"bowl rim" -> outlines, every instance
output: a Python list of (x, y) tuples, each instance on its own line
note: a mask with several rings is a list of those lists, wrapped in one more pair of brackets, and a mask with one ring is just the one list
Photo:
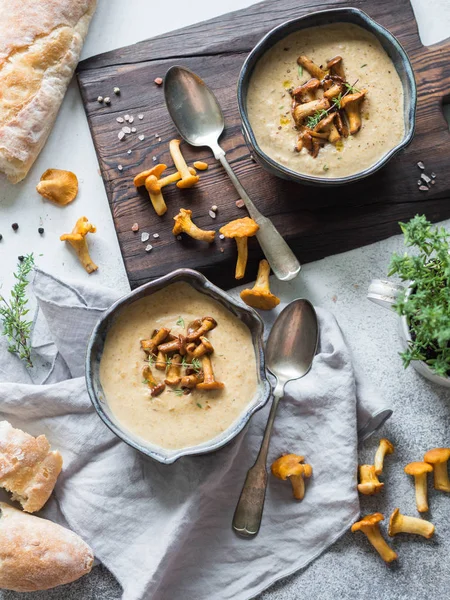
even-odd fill
[[(85, 377), (87, 390), (92, 404), (98, 415), (109, 429), (121, 440), (144, 455), (164, 464), (171, 464), (183, 456), (193, 456), (214, 452), (227, 444), (238, 435), (248, 423), (253, 414), (262, 408), (268, 401), (272, 391), (272, 387), (266, 371), (263, 336), (264, 332), (264, 324), (258, 313), (253, 309), (245, 305), (214, 284), (198, 271), (186, 268), (181, 268), (170, 272), (139, 287), (115, 301), (100, 317), (94, 327), (89, 338), (85, 358)], [(158, 291), (177, 281), (191, 279), (198, 282), (204, 293), (229, 309), (230, 305), (239, 311), (246, 313), (253, 319), (256, 330), (251, 330), (252, 338), (252, 344), (259, 359), (256, 365), (258, 376), (258, 388), (253, 398), (260, 398), (254, 404), (247, 406), (227, 429), (228, 434), (218, 440), (213, 440), (185, 448), (170, 450), (159, 447), (155, 444), (155, 449), (151, 449), (138, 441), (138, 435), (134, 438), (118, 426), (105, 412), (95, 390), (94, 382), (95, 346), (104, 322), (124, 307), (140, 299)]]
[[(362, 10), (354, 7), (341, 7), (312, 12), (284, 22), (272, 29), (263, 36), (247, 56), (240, 71), (237, 84), (237, 93), (238, 107), (245, 136), (250, 141), (252, 149), (261, 160), (269, 164), (271, 168), (282, 173), (286, 178), (304, 183), (335, 186), (353, 182), (368, 177), (383, 167), (395, 155), (410, 144), (414, 136), (417, 104), (417, 87), (411, 62), (405, 50), (399, 40), (385, 27), (376, 21)], [(254, 59), (255, 54), (265, 48), (264, 52), (268, 51), (274, 44), (266, 45), (276, 33), (296, 23), (300, 24), (307, 19), (318, 16), (336, 15), (338, 17), (349, 14), (354, 14), (367, 24), (371, 32), (376, 32), (388, 39), (397, 50), (402, 59), (405, 72), (411, 88), (411, 95), (408, 107), (409, 115), (404, 121), (411, 124), (409, 132), (405, 132), (403, 139), (394, 147), (383, 155), (380, 159), (368, 168), (353, 174), (342, 177), (328, 178), (300, 173), (291, 169), (269, 157), (259, 146), (247, 115), (246, 98), (242, 91), (244, 79), (250, 78), (254, 68), (250, 64)], [(307, 26), (309, 27), (321, 26), (320, 24)], [(260, 60), (260, 56), (255, 64)]]

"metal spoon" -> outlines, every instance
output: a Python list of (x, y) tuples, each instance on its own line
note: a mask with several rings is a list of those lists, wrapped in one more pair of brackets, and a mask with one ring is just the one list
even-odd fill
[(301, 265), (281, 235), (270, 220), (261, 214), (250, 199), (225, 157), (225, 152), (219, 145), (218, 141), (224, 129), (224, 118), (220, 107), (216, 98), (200, 77), (188, 69), (180, 66), (173, 66), (167, 71), (164, 81), (164, 91), (167, 108), (181, 136), (190, 144), (194, 146), (207, 146), (213, 151), (215, 158), (219, 160), (226, 171), (244, 203), (251, 217), (260, 227), (257, 237), (263, 251), (274, 273), (278, 279), (287, 281), (294, 278), (300, 271)]
[(279, 401), (283, 396), (286, 382), (304, 377), (310, 370), (317, 348), (318, 340), (318, 327), (317, 316), (313, 306), (307, 299), (297, 299), (284, 308), (274, 323), (266, 345), (266, 355), (267, 367), (277, 380), (273, 401), (260, 450), (255, 463), (249, 470), (233, 517), (233, 529), (240, 535), (244, 537), (254, 537), (259, 531), (264, 504), (267, 481), (267, 457), (272, 429)]

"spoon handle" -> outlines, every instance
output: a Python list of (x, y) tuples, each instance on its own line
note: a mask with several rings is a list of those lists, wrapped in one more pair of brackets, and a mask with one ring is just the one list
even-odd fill
[(259, 453), (255, 463), (248, 471), (234, 515), (232, 524), (234, 531), (243, 537), (252, 537), (256, 536), (260, 528), (265, 498), (268, 477), (267, 472), (267, 457), (273, 425), (279, 401), (283, 392), (275, 394), (266, 427), (263, 439)]
[(220, 161), (230, 178), (237, 191), (244, 202), (250, 216), (259, 226), (259, 230), (257, 234), (257, 239), (276, 277), (284, 282), (292, 279), (299, 273), (301, 266), (295, 255), (279, 232), (270, 220), (262, 215), (257, 209), (226, 159), (224, 151), (215, 153), (216, 158)]

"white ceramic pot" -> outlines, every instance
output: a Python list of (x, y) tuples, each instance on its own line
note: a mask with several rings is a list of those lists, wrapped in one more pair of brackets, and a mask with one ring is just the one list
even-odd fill
[[(392, 307), (399, 295), (404, 289), (402, 286), (386, 280), (378, 280), (376, 279), (371, 282), (368, 292), (368, 299), (377, 304), (386, 308), (392, 309)], [(411, 361), (411, 364), (418, 373), (433, 382), (439, 385), (450, 388), (450, 378), (441, 376), (434, 373), (431, 369), (424, 361)], [(407, 318), (403, 316), (399, 318), (399, 330), (402, 347), (406, 350), (411, 339)]]

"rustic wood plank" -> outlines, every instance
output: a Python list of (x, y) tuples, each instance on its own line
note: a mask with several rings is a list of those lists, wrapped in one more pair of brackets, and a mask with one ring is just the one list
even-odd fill
[[(442, 99), (450, 97), (450, 39), (430, 48), (422, 47), (409, 0), (400, 0), (393, 6), (391, 0), (359, 0), (353, 3), (391, 30), (400, 40), (412, 60), (419, 89), (416, 135), (412, 144), (379, 173), (363, 181), (336, 189), (312, 188), (273, 178), (252, 161), (241, 134), (235, 91), (237, 77), (245, 57), (261, 36), (277, 24), (317, 9), (317, 3), (306, 0), (270, 1), (87, 60), (79, 64), (78, 78), (130, 283), (135, 287), (180, 266), (197, 268), (224, 288), (234, 285), (235, 244), (232, 240), (217, 241), (210, 247), (190, 239), (176, 240), (171, 233), (172, 218), (181, 206), (192, 209), (200, 227), (217, 229), (226, 222), (246, 214), (235, 207), (236, 193), (225, 173), (205, 149), (196, 149), (183, 145), (183, 151), (189, 161), (205, 159), (211, 168), (202, 174), (201, 186), (183, 192), (174, 187), (166, 188), (167, 214), (160, 218), (153, 212), (145, 193), (136, 191), (131, 181), (135, 174), (157, 161), (172, 165), (167, 142), (177, 135), (165, 108), (162, 89), (153, 84), (154, 77), (163, 75), (172, 64), (181, 63), (201, 75), (218, 96), (226, 118), (226, 130), (222, 143), (230, 161), (250, 195), (264, 214), (271, 217), (303, 263), (383, 239), (398, 232), (397, 222), (423, 212), (433, 221), (450, 217), (450, 143), (448, 127), (442, 112)], [(127, 113), (133, 114), (138, 132), (146, 135), (143, 142), (136, 135), (121, 142), (116, 136), (121, 127), (114, 119)], [(416, 181), (419, 174), (416, 164), (420, 159), (439, 176), (430, 192), (419, 192)], [(130, 230), (136, 220), (142, 231), (160, 234), (159, 240), (150, 240), (155, 249), (147, 255), (139, 235)], [(251, 239), (248, 278), (253, 280), (261, 253), (256, 241)], [(116, 85), (122, 89), (120, 97), (112, 97), (112, 106), (108, 108), (98, 104), (95, 98)], [(319, 6), (324, 9), (348, 4), (343, 0), (329, 0)], [(214, 221), (207, 214), (212, 203), (219, 206), (218, 218)], [(146, 116), (142, 122), (136, 119), (141, 111)], [(116, 169), (119, 163), (124, 167), (122, 173)]]

